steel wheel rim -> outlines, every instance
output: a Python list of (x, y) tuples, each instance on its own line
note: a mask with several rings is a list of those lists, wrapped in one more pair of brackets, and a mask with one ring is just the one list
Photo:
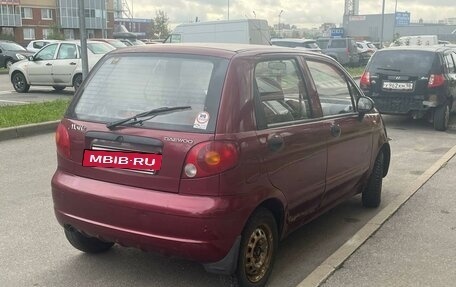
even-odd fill
[(24, 81), (22, 77), (18, 75), (17, 75), (15, 76), (14, 77), (14, 84), (15, 88), (21, 90), (25, 85)]
[(74, 86), (75, 90), (78, 90), (82, 82), (82, 79), (78, 77), (78, 78), (75, 79), (75, 83)]
[(273, 249), (273, 241), (272, 232), (268, 225), (260, 225), (252, 232), (247, 243), (247, 247), (244, 255), (245, 257), (245, 272), (249, 281), (253, 283), (257, 283), (264, 278), (269, 268), (271, 262)]

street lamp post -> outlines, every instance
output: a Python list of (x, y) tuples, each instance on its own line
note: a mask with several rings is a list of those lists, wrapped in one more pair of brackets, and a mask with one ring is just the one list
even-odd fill
[(278, 16), (278, 33), (279, 31), (278, 35), (280, 39), (281, 37), (281, 26), (280, 28), (281, 22), (281, 16), (283, 12), (283, 10), (281, 10)]
[(382, 9), (381, 27), (380, 43), (380, 47), (383, 47), (383, 43), (384, 27), (384, 18), (385, 14), (384, 16), (385, 8), (385, 0), (383, 0)]

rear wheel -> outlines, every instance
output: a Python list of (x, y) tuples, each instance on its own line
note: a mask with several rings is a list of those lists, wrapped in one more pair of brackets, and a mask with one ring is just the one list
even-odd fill
[(64, 228), (65, 236), (72, 246), (81, 251), (88, 253), (100, 253), (108, 251), (115, 243), (109, 242), (105, 242), (93, 237), (89, 237), (76, 230), (72, 228)]
[(14, 89), (19, 93), (27, 93), (30, 87), (29, 83), (28, 85), (25, 77), (21, 72), (17, 72), (13, 74), (11, 79)]
[(251, 216), (244, 229), (242, 237), (235, 280), (238, 286), (245, 287), (260, 287), (265, 285), (271, 273), (278, 245), (278, 231), (276, 222), (274, 217), (270, 211), (264, 208), (260, 208)]
[(82, 82), (82, 76), (81, 74), (77, 74), (74, 78), (73, 81), (73, 86), (76, 92), (78, 90)]
[(61, 91), (65, 89), (67, 87), (63, 86), (51, 86), (55, 89), (53, 90), (60, 91)]
[(443, 131), (447, 130), (448, 126), (449, 126), (450, 110), (448, 103), (445, 103), (445, 104), (439, 107), (435, 108), (433, 121), (434, 123), (434, 127), (436, 130)]
[(362, 193), (362, 203), (364, 207), (375, 208), (379, 206), (381, 201), (382, 180), (383, 178), (383, 169), (384, 157), (383, 152), (380, 152), (375, 161), (373, 169), (368, 181), (368, 183)]

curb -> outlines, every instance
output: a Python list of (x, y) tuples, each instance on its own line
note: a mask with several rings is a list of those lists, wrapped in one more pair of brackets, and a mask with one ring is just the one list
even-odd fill
[(318, 287), (328, 279), (336, 270), (340, 268), (345, 261), (372, 236), (387, 220), (397, 212), (399, 208), (407, 202), (431, 177), (447, 164), (447, 163), (456, 153), (456, 144), (444, 155), (411, 184), (404, 192), (399, 195), (368, 222), (343, 245), (331, 255), (313, 271), (302, 281), (296, 287)]
[(54, 132), (61, 120), (56, 121), (52, 121), (41, 123), (25, 125), (7, 128), (0, 129), (0, 141), (19, 138), (24, 137), (52, 132)]

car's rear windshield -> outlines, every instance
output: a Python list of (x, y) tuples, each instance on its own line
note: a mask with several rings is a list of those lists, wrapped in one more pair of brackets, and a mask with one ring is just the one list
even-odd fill
[(101, 42), (90, 42), (92, 43), (87, 43), (87, 48), (94, 54), (105, 54), (115, 49), (116, 48), (109, 44)]
[(407, 50), (384, 50), (380, 51), (377, 51), (371, 61), (369, 68), (370, 73), (388, 73), (388, 71), (393, 72), (398, 74), (421, 75), (427, 74), (431, 72), (431, 70), (436, 68), (437, 54), (431, 51)]
[[(166, 107), (191, 106), (191, 110), (182, 110), (167, 114), (162, 114), (144, 122), (142, 127), (147, 128), (206, 133), (214, 132), (220, 102), (221, 92), (229, 60), (214, 57), (176, 54), (117, 54), (106, 58), (94, 72), (75, 103), (69, 111), (68, 116), (82, 120), (107, 123), (132, 116), (136, 114), (154, 109)], [(206, 122), (200, 123), (201, 115), (207, 118)]]

